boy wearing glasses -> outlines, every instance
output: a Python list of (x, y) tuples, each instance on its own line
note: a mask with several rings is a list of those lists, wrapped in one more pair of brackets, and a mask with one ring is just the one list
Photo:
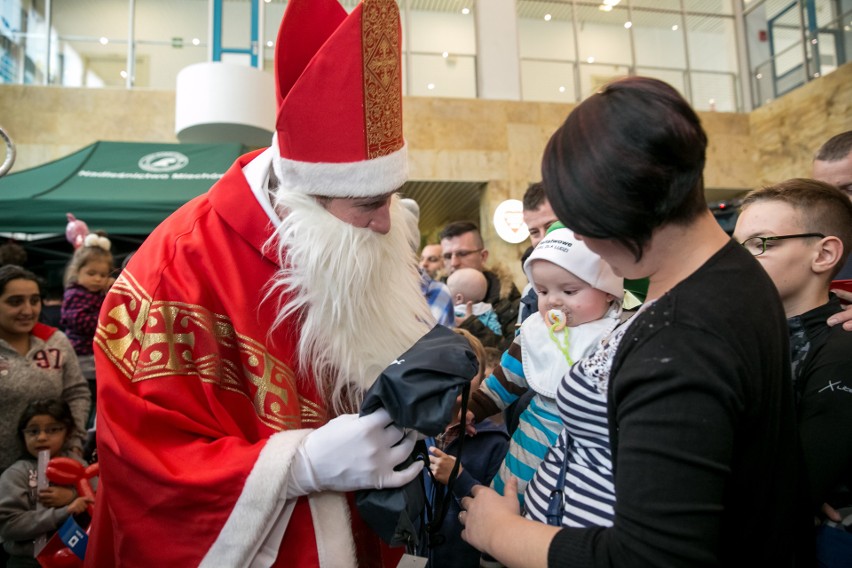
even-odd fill
[[(809, 504), (817, 516), (824, 503), (835, 509), (852, 505), (852, 400), (852, 335), (839, 326), (829, 327), (826, 322), (829, 316), (842, 311), (839, 299), (829, 291), (830, 283), (847, 259), (852, 242), (852, 202), (836, 187), (816, 180), (793, 179), (749, 193), (744, 199), (733, 237), (758, 259), (777, 287), (788, 320), (795, 398), (809, 491)], [(821, 561), (827, 561), (828, 542), (837, 539), (848, 540), (845, 554), (852, 554), (852, 534), (821, 526), (818, 538), (818, 555)]]

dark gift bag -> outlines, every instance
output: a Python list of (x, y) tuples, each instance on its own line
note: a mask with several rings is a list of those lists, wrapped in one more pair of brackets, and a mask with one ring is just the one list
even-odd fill
[[(407, 429), (412, 429), (429, 436), (438, 436), (453, 419), (453, 409), (460, 392), (478, 372), (478, 361), (466, 338), (441, 325), (435, 327), (383, 371), (374, 384), (367, 392), (360, 411), (361, 416), (369, 414), (381, 407), (386, 409), (397, 426)], [(418, 541), (417, 521), (425, 506), (426, 500), (420, 476), (401, 488), (356, 491), (356, 505), (362, 518), (390, 546), (416, 545)], [(398, 469), (402, 469), (415, 461), (417, 454), (425, 454), (425, 445), (420, 441), (412, 454)]]

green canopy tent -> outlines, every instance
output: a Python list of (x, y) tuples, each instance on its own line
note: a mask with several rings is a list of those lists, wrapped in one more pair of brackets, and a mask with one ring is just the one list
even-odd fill
[(208, 190), (246, 149), (242, 144), (159, 144), (100, 141), (61, 159), (0, 178), (0, 233), (65, 233), (66, 213), (71, 212), (94, 230), (104, 230), (111, 234), (147, 235), (162, 221), (183, 204)]
[(72, 213), (92, 230), (105, 230), (112, 242), (112, 251), (118, 266), (157, 225), (183, 204), (208, 190), (247, 148), (239, 144), (157, 144), (155, 143), (97, 142), (61, 159), (0, 178), (0, 234), (15, 235), (28, 254), (27, 267), (45, 279), (47, 297), (62, 298), (62, 272), (74, 249), (65, 239), (66, 213)]

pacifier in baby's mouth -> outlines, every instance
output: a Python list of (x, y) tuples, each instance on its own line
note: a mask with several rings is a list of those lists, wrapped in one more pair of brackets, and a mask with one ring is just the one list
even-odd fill
[(568, 318), (565, 313), (557, 309), (551, 309), (546, 314), (546, 324), (555, 332), (560, 332), (567, 326)]

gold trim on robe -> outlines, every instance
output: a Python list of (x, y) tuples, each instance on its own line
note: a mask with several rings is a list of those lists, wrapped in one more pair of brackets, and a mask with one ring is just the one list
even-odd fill
[[(197, 377), (202, 381), (227, 391), (244, 395), (251, 401), (259, 420), (267, 426), (277, 431), (302, 427), (316, 427), (324, 423), (325, 414), (320, 406), (299, 396), (294, 370), (269, 353), (263, 343), (236, 331), (230, 317), (213, 313), (200, 305), (153, 299), (126, 269), (111, 288), (112, 307), (101, 316), (95, 336), (95, 342), (123, 375), (132, 383), (174, 376)], [(292, 415), (294, 395), (298, 403), (299, 415)]]

